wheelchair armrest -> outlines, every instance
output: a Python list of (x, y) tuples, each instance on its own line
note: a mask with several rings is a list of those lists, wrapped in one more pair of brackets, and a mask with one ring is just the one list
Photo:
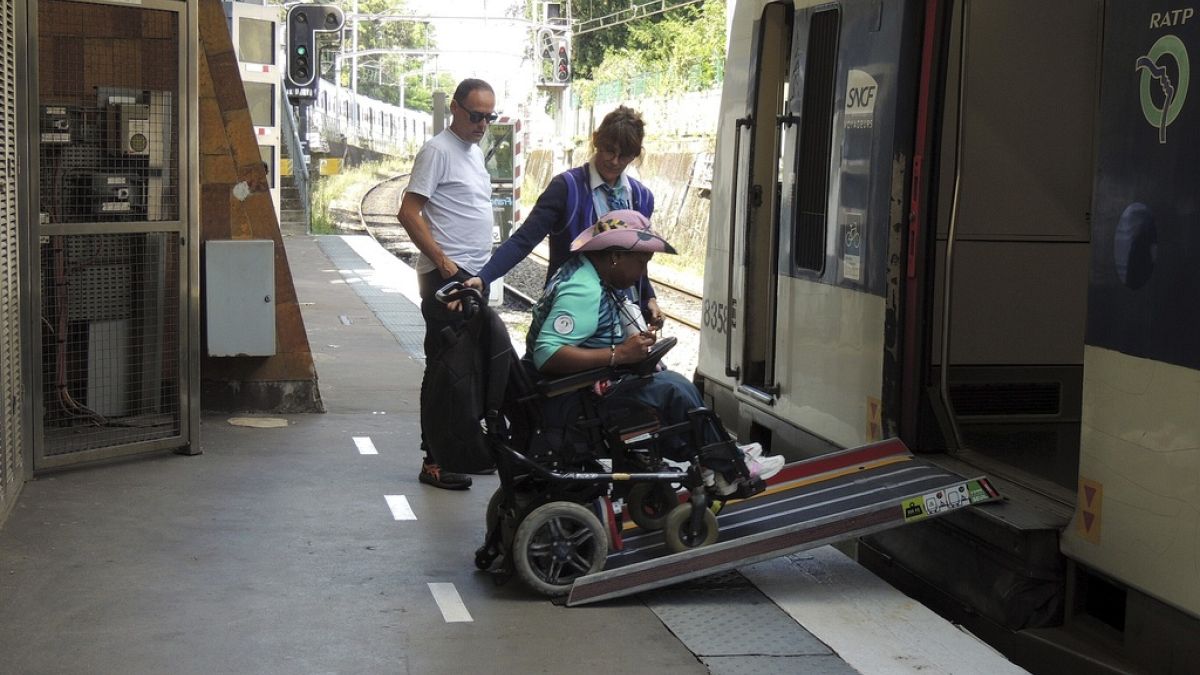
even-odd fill
[(590, 387), (599, 381), (610, 378), (613, 371), (607, 367), (603, 367), (572, 374), (559, 378), (539, 380), (535, 385), (538, 392), (548, 398), (554, 397)]

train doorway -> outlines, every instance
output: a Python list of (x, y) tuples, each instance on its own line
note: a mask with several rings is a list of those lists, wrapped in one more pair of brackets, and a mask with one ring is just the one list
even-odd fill
[(1050, 4), (1029, 0), (972, 0), (955, 4), (951, 18), (937, 183), (936, 241), (932, 253), (931, 340), (927, 376), (939, 423), (940, 435), (967, 460), (1059, 498), (1071, 500), (1077, 482), (1094, 151), (1094, 118), (1097, 101), (1101, 4), (1095, 0), (1073, 0)]
[[(740, 349), (736, 348), (737, 330), (732, 332), (730, 349), (740, 352), (739, 391), (769, 404), (778, 392), (775, 383), (775, 343), (778, 294), (777, 284), (781, 203), (790, 192), (783, 183), (794, 173), (784, 168), (794, 165), (795, 142), (789, 104), (793, 10), (792, 4), (776, 2), (766, 6), (756, 26), (751, 80), (748, 95), (750, 115), (737, 121), (737, 134), (748, 130), (748, 146), (736, 160), (744, 180), (735, 185), (741, 203), (734, 202), (732, 217), (731, 296), (732, 326), (740, 326)], [(732, 264), (738, 258), (743, 264)]]

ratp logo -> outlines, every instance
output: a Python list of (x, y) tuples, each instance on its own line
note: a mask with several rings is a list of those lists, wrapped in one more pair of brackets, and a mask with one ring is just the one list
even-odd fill
[[(1140, 100), (1144, 117), (1150, 125), (1158, 129), (1159, 144), (1166, 144), (1167, 127), (1175, 121), (1186, 99), (1190, 77), (1190, 63), (1185, 45), (1176, 35), (1165, 35), (1157, 40), (1146, 55), (1140, 56), (1135, 63), (1135, 71), (1141, 73), (1140, 88)], [(1156, 87), (1159, 93), (1155, 96)]]

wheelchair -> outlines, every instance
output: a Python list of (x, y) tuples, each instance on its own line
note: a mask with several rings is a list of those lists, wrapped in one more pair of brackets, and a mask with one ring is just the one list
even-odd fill
[[(652, 407), (623, 400), (620, 395), (654, 373), (663, 356), (677, 343), (673, 337), (657, 341), (644, 361), (628, 366), (600, 368), (553, 379), (539, 379), (532, 366), (514, 357), (505, 325), (474, 290), (454, 281), (437, 292), (441, 302), (461, 301), (468, 319), (493, 322), (487, 378), (505, 377), (503, 398), (488, 405), (483, 425), (501, 484), (487, 503), (485, 540), (475, 553), (476, 568), (519, 578), (533, 590), (552, 597), (566, 594), (576, 579), (602, 570), (609, 552), (621, 548), (622, 512), (644, 531), (661, 531), (670, 552), (680, 552), (714, 543), (720, 536), (715, 512), (728, 500), (749, 498), (765, 489), (764, 481), (750, 477), (740, 451), (713, 411), (702, 407), (688, 411), (686, 421), (665, 425)], [(564, 428), (548, 427), (542, 415), (543, 405), (560, 397), (575, 397), (576, 415)], [(719, 472), (737, 488), (732, 494), (721, 494), (713, 487), (713, 472)]]

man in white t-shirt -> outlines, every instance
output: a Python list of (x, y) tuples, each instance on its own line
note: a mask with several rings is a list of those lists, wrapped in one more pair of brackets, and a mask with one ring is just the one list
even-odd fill
[[(398, 214), (399, 221), (421, 253), (417, 266), (421, 299), (421, 311), (426, 323), (424, 346), (428, 374), (430, 361), (438, 354), (442, 328), (455, 325), (462, 320), (461, 314), (446, 308), (433, 297), (436, 290), (452, 280), (465, 280), (475, 275), (487, 261), (491, 251), (493, 223), (490, 179), (479, 144), (496, 118), (494, 91), (488, 83), (477, 79), (465, 79), (457, 86), (450, 105), (452, 120), (447, 128), (427, 142), (418, 153)], [(445, 489), (466, 489), (472, 484), (469, 476), (440, 470), (426, 443), (426, 428), (436, 411), (426, 411), (423, 404), (421, 414), (423, 463), (419, 478), (422, 483)], [(422, 401), (427, 381), (426, 377), (422, 383)]]

